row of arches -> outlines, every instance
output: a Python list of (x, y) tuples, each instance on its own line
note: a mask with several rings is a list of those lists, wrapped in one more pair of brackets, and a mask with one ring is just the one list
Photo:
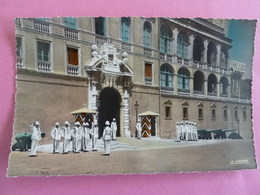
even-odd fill
[[(182, 67), (180, 68), (179, 68), (176, 75), (177, 75), (178, 82), (178, 90), (183, 91), (189, 91), (190, 89), (190, 80), (193, 76), (193, 89), (195, 92), (199, 92), (203, 93), (205, 89), (204, 90), (205, 86), (204, 84), (206, 80), (207, 82), (207, 92), (213, 94), (217, 94), (217, 85), (219, 81), (220, 87), (220, 94), (226, 96), (224, 95), (228, 95), (228, 90), (229, 82), (227, 77), (226, 76), (222, 76), (218, 82), (218, 80), (217, 76), (213, 73), (209, 74), (206, 78), (206, 76), (203, 72), (199, 70), (195, 71), (193, 75), (191, 75), (191, 73), (186, 67)], [(170, 89), (173, 88), (174, 70), (172, 66), (168, 64), (163, 64), (160, 68), (160, 84), (162, 88)]]
[[(225, 46), (221, 46), (219, 51), (218, 51), (216, 43), (214, 42), (215, 41), (205, 42), (201, 36), (197, 35), (194, 39), (189, 37), (191, 36), (191, 35), (183, 31), (179, 31), (177, 37), (177, 41), (175, 42), (176, 52), (177, 56), (185, 59), (189, 58), (189, 51), (188, 47), (192, 46), (190, 53), (192, 50), (192, 56), (190, 56), (194, 61), (199, 62), (206, 63), (209, 65), (214, 67), (219, 66), (224, 68), (228, 68), (228, 48)], [(173, 53), (172, 49), (172, 44), (175, 39), (172, 37), (174, 36), (172, 30), (165, 25), (162, 25), (160, 29), (160, 52), (163, 53), (172, 55)], [(218, 55), (219, 52), (219, 57)]]

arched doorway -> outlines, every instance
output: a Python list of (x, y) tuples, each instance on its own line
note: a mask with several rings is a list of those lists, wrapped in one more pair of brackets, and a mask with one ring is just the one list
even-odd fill
[(122, 100), (121, 97), (120, 93), (115, 88), (111, 87), (106, 87), (100, 92), (99, 99), (100, 104), (98, 110), (98, 119), (99, 133), (99, 137), (102, 137), (104, 126), (105, 128), (105, 123), (107, 120), (111, 123), (114, 117), (116, 119), (117, 123), (117, 136), (120, 136), (120, 105)]

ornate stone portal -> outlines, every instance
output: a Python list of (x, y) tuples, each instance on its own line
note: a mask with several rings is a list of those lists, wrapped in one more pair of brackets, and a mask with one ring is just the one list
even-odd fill
[[(108, 87), (116, 90), (120, 93), (122, 101), (120, 108), (120, 134), (125, 136), (130, 137), (129, 124), (129, 92), (132, 86), (132, 78), (134, 74), (132, 68), (127, 64), (128, 58), (128, 54), (125, 52), (121, 54), (117, 52), (117, 48), (109, 42), (105, 43), (99, 48), (95, 45), (92, 46), (92, 57), (89, 63), (85, 65), (85, 69), (87, 76), (89, 80), (88, 97), (88, 108), (94, 110), (98, 112), (99, 103), (98, 98), (100, 93), (103, 89)], [(95, 120), (99, 120), (96, 117)], [(121, 59), (118, 57), (121, 56)]]

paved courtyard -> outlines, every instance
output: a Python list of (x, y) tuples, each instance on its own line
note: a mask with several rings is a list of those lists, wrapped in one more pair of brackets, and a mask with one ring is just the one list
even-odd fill
[[(112, 142), (111, 151), (111, 156), (103, 156), (104, 149), (102, 140), (98, 140), (98, 152), (77, 153), (73, 153), (65, 155), (61, 154), (52, 154), (52, 144), (40, 145), (37, 158), (28, 158), (28, 152), (21, 152), (17, 151), (10, 154), (10, 159), (8, 173), (9, 176), (33, 175), (58, 175), (113, 174), (144, 173), (169, 172), (203, 171), (216, 170), (225, 170), (248, 169), (256, 168), (255, 156), (254, 155), (253, 141), (248, 139), (238, 140), (203, 140), (186, 142), (176, 142), (172, 140), (156, 138), (146, 139), (144, 138), (140, 140), (133, 138), (118, 138), (118, 140)], [(62, 153), (62, 143), (60, 149)]]

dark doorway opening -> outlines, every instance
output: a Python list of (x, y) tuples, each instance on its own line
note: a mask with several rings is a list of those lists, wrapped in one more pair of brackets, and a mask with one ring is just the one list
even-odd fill
[(99, 137), (102, 137), (103, 131), (105, 126), (105, 122), (108, 121), (111, 123), (114, 117), (116, 119), (117, 125), (117, 136), (120, 136), (120, 112), (121, 96), (120, 94), (115, 88), (111, 87), (106, 87), (100, 92), (99, 99), (100, 105), (98, 109), (98, 121), (99, 133)]

